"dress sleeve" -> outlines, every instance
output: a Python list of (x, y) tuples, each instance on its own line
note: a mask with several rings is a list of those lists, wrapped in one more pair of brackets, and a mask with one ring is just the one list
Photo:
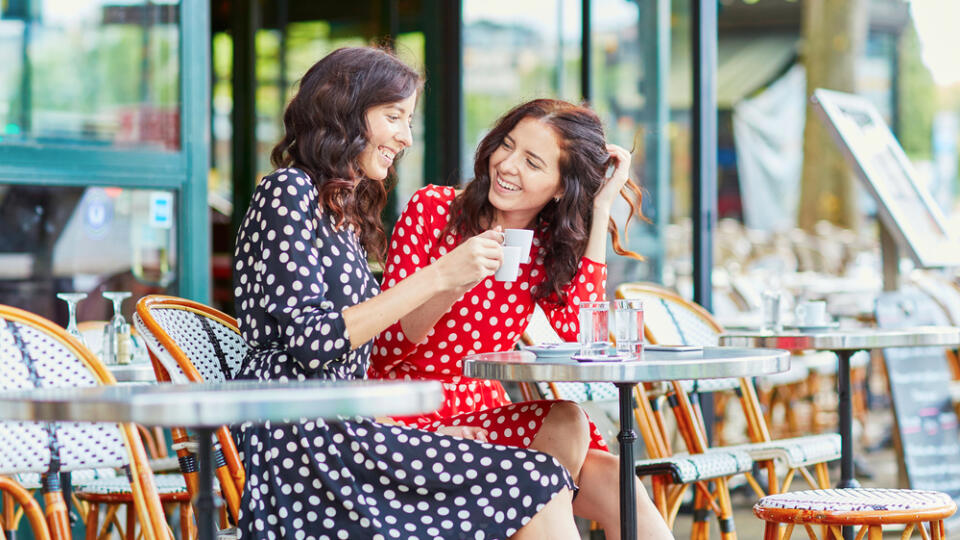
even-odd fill
[[(293, 175), (280, 175), (261, 183), (251, 203), (261, 230), (253, 232), (246, 240), (250, 243), (239, 246), (241, 250), (259, 254), (259, 260), (250, 260), (257, 268), (253, 295), (262, 305), (268, 316), (276, 320), (281, 336), (263, 336), (264, 340), (279, 339), (286, 352), (311, 374), (350, 351), (350, 338), (341, 313), (326, 297), (330, 285), (327, 278), (336, 278), (343, 263), (321, 254), (317, 247), (324, 241), (322, 217), (318, 216), (316, 194), (309, 180)], [(247, 330), (256, 337), (257, 328)]]
[[(447, 251), (445, 246), (436, 247), (442, 230), (447, 223), (448, 197), (452, 188), (440, 187), (431, 185), (417, 191), (409, 201), (396, 223), (390, 241), (383, 278), (382, 289), (387, 290), (422, 268), (428, 266)], [(412, 352), (416, 345), (408, 340), (402, 331), (401, 325), (398, 320), (377, 337), (371, 365), (371, 374), (375, 376), (377, 371), (391, 368)]]
[(579, 303), (583, 301), (606, 301), (606, 277), (607, 269), (605, 264), (583, 257), (580, 261), (578, 268), (570, 283), (565, 288), (566, 300), (563, 305), (554, 304), (545, 300), (539, 300), (538, 303), (543, 310), (555, 330), (564, 341), (576, 341), (579, 327), (578, 323)]

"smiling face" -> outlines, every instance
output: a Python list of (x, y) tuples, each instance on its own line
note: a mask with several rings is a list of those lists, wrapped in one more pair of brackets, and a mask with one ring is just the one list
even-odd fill
[(495, 224), (511, 228), (522, 228), (531, 226), (538, 213), (555, 197), (561, 195), (563, 191), (559, 167), (561, 149), (554, 129), (545, 123), (529, 117), (520, 121), (504, 138), (500, 145), (492, 154), (489, 161), (490, 182), (488, 199), (496, 210)]
[(368, 143), (358, 158), (360, 172), (369, 179), (380, 181), (385, 179), (397, 155), (404, 149), (412, 145), (411, 123), (417, 96), (412, 94), (407, 98), (398, 102), (379, 105), (369, 108), (366, 113), (367, 137)]

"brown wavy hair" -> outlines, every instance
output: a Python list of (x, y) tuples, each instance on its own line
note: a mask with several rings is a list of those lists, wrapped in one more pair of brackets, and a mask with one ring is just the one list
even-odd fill
[[(612, 163), (600, 118), (589, 108), (554, 99), (538, 99), (521, 104), (505, 114), (482, 140), (475, 154), (474, 178), (454, 200), (450, 210), (451, 219), (443, 234), (454, 232), (464, 239), (480, 233), (491, 226), (495, 217), (495, 210), (488, 198), (490, 186), (489, 164), (492, 154), (520, 121), (527, 118), (536, 119), (553, 128), (560, 146), (559, 169), (562, 195), (559, 201), (551, 199), (537, 216), (536, 230), (543, 232), (545, 280), (534, 292), (534, 298), (560, 304), (566, 301), (563, 289), (573, 278), (580, 260), (585, 253), (593, 214), (593, 200), (603, 185), (606, 172)], [(620, 193), (631, 207), (623, 231), (634, 217), (646, 220), (641, 211), (642, 194), (639, 187), (629, 179)], [(622, 248), (616, 222), (611, 218), (608, 224), (614, 250), (618, 254), (641, 260), (640, 254)]]
[(284, 137), (272, 150), (271, 161), (274, 167), (295, 167), (307, 173), (319, 190), (321, 207), (334, 215), (339, 225), (350, 224), (358, 229), (360, 242), (374, 259), (383, 260), (386, 247), (386, 238), (380, 216), (387, 201), (387, 185), (393, 185), (395, 178), (395, 160), (385, 183), (364, 177), (359, 166), (359, 156), (368, 144), (366, 114), (371, 107), (400, 101), (422, 90), (423, 80), (420, 74), (385, 50), (371, 47), (337, 49), (314, 64), (301, 79), (297, 92), (288, 105), (283, 115)]

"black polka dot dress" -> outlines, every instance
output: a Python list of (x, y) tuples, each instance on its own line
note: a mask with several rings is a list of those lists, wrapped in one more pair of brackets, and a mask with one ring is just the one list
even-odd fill
[[(505, 538), (513, 534), (560, 491), (574, 488), (568, 472), (553, 458), (543, 453), (455, 438), (404, 427), (379, 424), (361, 417), (335, 421), (318, 419), (291, 424), (243, 425), (238, 440), (248, 476), (241, 502), (239, 530), (242, 538), (351, 539)], [(353, 350), (340, 311), (380, 293), (367, 264), (366, 255), (353, 229), (338, 227), (331, 216), (320, 211), (317, 191), (305, 173), (294, 169), (281, 169), (262, 179), (239, 231), (234, 258), (234, 289), (239, 326), (250, 348), (238, 378), (265, 380), (343, 379), (362, 378), (368, 366), (371, 342)]]

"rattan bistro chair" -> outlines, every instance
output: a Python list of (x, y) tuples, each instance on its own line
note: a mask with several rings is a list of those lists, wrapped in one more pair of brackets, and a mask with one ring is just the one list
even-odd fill
[[(748, 435), (751, 443), (729, 447), (749, 452), (754, 461), (765, 464), (768, 472), (768, 483), (766, 491), (748, 474), (747, 479), (759, 496), (786, 491), (795, 475), (799, 473), (812, 488), (828, 488), (829, 482), (826, 463), (840, 458), (840, 435), (833, 433), (774, 440), (770, 436), (752, 381), (748, 378), (683, 382), (674, 380), (672, 405), (685, 442), (692, 453), (706, 449), (705, 431), (698, 404), (699, 393), (731, 389), (736, 393), (746, 418)], [(644, 300), (645, 332), (649, 342), (691, 345), (715, 345), (722, 328), (703, 308), (658, 285), (641, 283), (625, 283), (616, 288), (617, 297)], [(786, 473), (781, 483), (776, 471), (777, 461), (786, 467)], [(807, 471), (808, 466), (813, 468), (815, 477)]]
[[(756, 503), (753, 510), (755, 515), (765, 521), (764, 540), (789, 540), (795, 525), (802, 525), (811, 539), (816, 540), (815, 526), (824, 526), (824, 540), (842, 538), (841, 528), (845, 526), (859, 527), (855, 538), (859, 540), (866, 537), (870, 540), (882, 540), (882, 526), (890, 524), (906, 525), (900, 537), (904, 540), (911, 538), (916, 529), (924, 540), (945, 540), (944, 521), (956, 511), (956, 505), (949, 495), (940, 492), (900, 489), (880, 489), (856, 488), (852, 489), (833, 489), (793, 492), (767, 496)], [(786, 529), (781, 536), (780, 524), (786, 524)], [(929, 535), (924, 526), (925, 522), (929, 528)]]
[[(138, 301), (133, 323), (146, 343), (159, 381), (184, 383), (222, 382), (232, 379), (245, 355), (247, 348), (233, 318), (203, 304), (180, 298), (162, 295), (149, 295)], [(245, 472), (232, 437), (227, 427), (223, 426), (216, 432), (215, 459), (218, 465), (216, 475), (230, 515), (236, 520), (239, 512), (239, 505), (245, 479)], [(197, 493), (197, 467), (196, 452), (184, 428), (172, 429), (176, 449), (181, 461), (181, 468), (191, 493)]]
[[(57, 422), (11, 422), (0, 422), (0, 473), (27, 472), (41, 473), (48, 532), (37, 526), (33, 505), (23, 499), (22, 486), (12, 487), (12, 480), (4, 478), (0, 482), (22, 507), (39, 537), (70, 538), (69, 521), (58, 479), (60, 472), (100, 468), (127, 467), (127, 483), (132, 492), (132, 502), (141, 525), (141, 536), (147, 540), (166, 539), (170, 537), (157, 490), (137, 428), (132, 424)], [(0, 305), (0, 390), (15, 390), (50, 388), (85, 387), (116, 383), (114, 378), (93, 354), (53, 322), (18, 308)]]

